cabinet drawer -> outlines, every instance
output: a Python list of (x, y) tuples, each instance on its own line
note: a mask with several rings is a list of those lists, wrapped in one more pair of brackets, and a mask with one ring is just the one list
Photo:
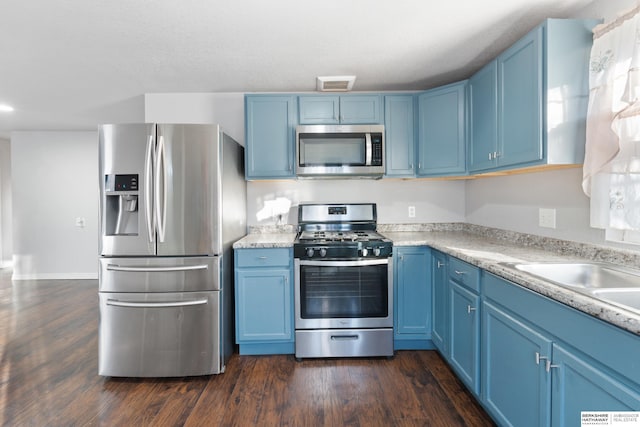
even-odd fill
[(292, 253), (290, 248), (268, 248), (264, 249), (240, 249), (235, 251), (236, 257), (236, 267), (258, 267), (283, 266), (288, 267), (291, 265), (292, 257)]
[(480, 269), (477, 267), (453, 257), (449, 257), (449, 275), (451, 279), (477, 293), (480, 293)]

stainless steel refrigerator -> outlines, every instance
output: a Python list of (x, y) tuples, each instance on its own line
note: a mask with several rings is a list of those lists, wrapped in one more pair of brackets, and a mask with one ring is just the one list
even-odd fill
[(227, 359), (233, 351), (233, 298), (232, 243), (246, 234), (246, 189), (243, 148), (216, 125), (146, 124), (123, 124), (99, 126), (100, 232), (99, 304), (100, 308), (99, 341), (99, 374), (104, 376), (145, 377), (193, 376), (222, 373)]

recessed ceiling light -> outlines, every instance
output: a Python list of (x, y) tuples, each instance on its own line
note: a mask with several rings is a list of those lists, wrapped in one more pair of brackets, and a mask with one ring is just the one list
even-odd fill
[(0, 112), (10, 112), (14, 111), (14, 108), (12, 106), (5, 104), (0, 104)]

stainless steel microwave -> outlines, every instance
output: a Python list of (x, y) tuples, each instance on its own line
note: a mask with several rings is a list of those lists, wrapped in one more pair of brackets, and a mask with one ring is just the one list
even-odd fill
[(302, 177), (323, 177), (327, 178), (356, 177), (379, 178), (384, 174), (385, 163), (384, 130), (384, 125), (300, 125), (296, 129), (297, 176)]

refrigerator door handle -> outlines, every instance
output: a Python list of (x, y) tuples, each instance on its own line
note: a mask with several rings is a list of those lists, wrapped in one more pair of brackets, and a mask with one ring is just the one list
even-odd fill
[(107, 299), (106, 304), (110, 306), (122, 307), (145, 308), (157, 308), (180, 307), (203, 305), (207, 305), (208, 301), (205, 297), (204, 299), (181, 301), (152, 302), (148, 302), (140, 301), (142, 302), (132, 301), (122, 301), (111, 299)]
[(155, 239), (155, 230), (156, 226), (155, 221), (155, 217), (153, 214), (153, 166), (155, 162), (156, 153), (153, 135), (149, 135), (149, 141), (147, 146), (145, 162), (145, 213), (149, 243), (153, 243)]
[(112, 264), (108, 264), (106, 269), (112, 271), (135, 272), (166, 272), (202, 270), (208, 270), (208, 265), (204, 264), (198, 265), (178, 266), (156, 267), (151, 267), (121, 266)]
[[(155, 165), (155, 192), (155, 209), (158, 234), (158, 242), (164, 242), (165, 236), (167, 194), (166, 175), (166, 157), (165, 152), (164, 139), (162, 135), (160, 135)], [(161, 186), (162, 188), (162, 198), (161, 195)]]

